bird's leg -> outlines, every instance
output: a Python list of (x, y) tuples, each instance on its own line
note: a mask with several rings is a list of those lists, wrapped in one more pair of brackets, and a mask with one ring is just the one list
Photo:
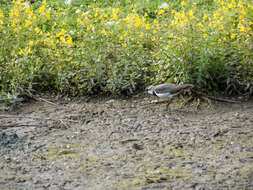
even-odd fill
[(171, 100), (169, 100), (166, 106), (166, 111), (170, 110), (169, 109), (169, 106), (171, 102)]

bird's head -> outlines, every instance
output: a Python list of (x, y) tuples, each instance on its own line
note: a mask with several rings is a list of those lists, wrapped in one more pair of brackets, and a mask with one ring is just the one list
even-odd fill
[(146, 89), (146, 92), (149, 94), (153, 94), (154, 88), (154, 86), (152, 84), (150, 87), (149, 85)]

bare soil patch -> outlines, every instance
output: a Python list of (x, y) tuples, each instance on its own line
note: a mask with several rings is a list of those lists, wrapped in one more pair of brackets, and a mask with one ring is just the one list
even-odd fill
[(171, 105), (171, 111), (164, 111), (165, 104), (154, 104), (150, 103), (152, 99), (139, 97), (130, 99), (98, 99), (87, 102), (82, 100), (68, 101), (55, 101), (51, 99), (56, 105), (38, 101), (22, 105), (17, 109), (10, 112), (0, 111), (0, 189), (77, 189), (94, 190), (131, 189), (135, 190), (162, 189), (253, 189), (253, 102), (238, 104), (219, 103), (211, 106), (203, 106), (197, 111), (195, 106), (191, 105), (180, 108), (181, 98)]

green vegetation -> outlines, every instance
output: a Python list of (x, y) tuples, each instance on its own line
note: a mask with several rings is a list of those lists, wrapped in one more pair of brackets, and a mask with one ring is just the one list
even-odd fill
[(51, 90), (72, 95), (86, 95), (99, 93), (124, 94), (131, 94), (141, 90), (150, 83), (171, 82), (177, 83), (184, 82), (189, 82), (201, 87), (204, 91), (225, 90), (228, 78), (235, 78), (244, 81), (253, 82), (253, 6), (250, 0), (219, 0), (215, 1), (207, 0), (198, 1), (194, 0), (185, 1), (173, 0), (164, 5), (164, 1), (153, 0), (131, 1), (127, 0), (115, 1), (97, 1), (73, 0), (72, 5), (66, 5), (64, 1), (52, 0), (42, 2), (38, 1), (30, 6), (18, 0), (12, 3), (1, 2), (0, 15), (0, 88), (3, 100), (9, 93), (16, 96), (25, 92), (31, 92), (45, 90)]

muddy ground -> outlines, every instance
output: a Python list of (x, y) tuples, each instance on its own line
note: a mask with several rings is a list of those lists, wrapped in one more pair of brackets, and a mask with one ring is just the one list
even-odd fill
[[(166, 104), (157, 104), (151, 103), (152, 97), (148, 98), (139, 97), (128, 99), (118, 99), (110, 98), (86, 100), (56, 100), (42, 97), (41, 101), (36, 101), (20, 105), (12, 111), (0, 110), (0, 189), (37, 189), (68, 190), (72, 189), (83, 190), (139, 190), (196, 189), (200, 190), (217, 189), (253, 189), (253, 101), (238, 104), (222, 103), (214, 103), (208, 106), (204, 103), (199, 110), (194, 104), (181, 107), (182, 99), (177, 99), (171, 106), (171, 111), (164, 111)], [(45, 99), (51, 101), (46, 103)]]

